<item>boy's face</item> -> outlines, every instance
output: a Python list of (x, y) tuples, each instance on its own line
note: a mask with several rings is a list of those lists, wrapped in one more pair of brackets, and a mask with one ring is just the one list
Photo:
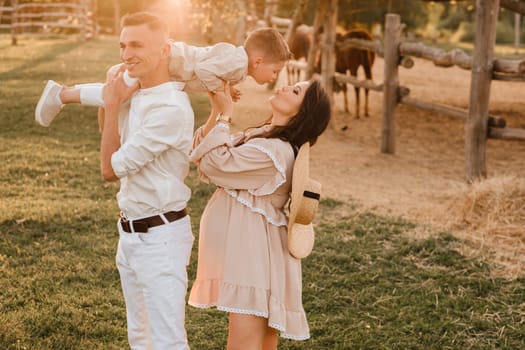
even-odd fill
[(279, 72), (284, 66), (286, 63), (286, 61), (276, 62), (270, 62), (266, 61), (261, 57), (259, 57), (250, 64), (248, 68), (248, 74), (259, 84), (263, 84), (272, 82), (276, 79)]
[(166, 45), (164, 36), (160, 32), (151, 30), (146, 24), (139, 25), (127, 26), (122, 29), (120, 36), (120, 56), (131, 77), (144, 78), (157, 69), (161, 61), (166, 55), (165, 49)]

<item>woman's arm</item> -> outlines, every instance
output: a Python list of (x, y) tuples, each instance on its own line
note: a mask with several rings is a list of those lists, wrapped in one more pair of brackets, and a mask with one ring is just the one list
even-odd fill
[(206, 136), (213, 128), (217, 122), (217, 117), (220, 115), (231, 117), (233, 110), (233, 103), (229, 88), (229, 84), (225, 82), (225, 88), (223, 91), (209, 92), (208, 93), (211, 105), (211, 111), (208, 119), (202, 128), (202, 136)]

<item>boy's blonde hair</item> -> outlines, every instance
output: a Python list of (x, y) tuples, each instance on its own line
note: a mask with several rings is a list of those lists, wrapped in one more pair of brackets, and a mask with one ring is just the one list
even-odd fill
[(292, 56), (288, 44), (284, 38), (276, 29), (267, 27), (269, 28), (262, 28), (255, 30), (249, 34), (244, 44), (244, 47), (249, 56), (252, 52), (257, 52), (263, 55), (265, 60), (272, 62), (281, 62), (290, 60)]

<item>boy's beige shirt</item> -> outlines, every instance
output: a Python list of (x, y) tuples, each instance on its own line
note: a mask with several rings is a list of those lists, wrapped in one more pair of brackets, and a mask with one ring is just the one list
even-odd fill
[(232, 86), (246, 79), (248, 68), (248, 57), (244, 47), (242, 46), (237, 47), (228, 43), (219, 43), (212, 46), (200, 47), (189, 45), (183, 42), (177, 42), (173, 41), (171, 44), (171, 54), (169, 66), (170, 75), (172, 80), (184, 82), (186, 84), (185, 91), (193, 91), (197, 92), (208, 91), (213, 91), (222, 89), (224, 82), (229, 82)]

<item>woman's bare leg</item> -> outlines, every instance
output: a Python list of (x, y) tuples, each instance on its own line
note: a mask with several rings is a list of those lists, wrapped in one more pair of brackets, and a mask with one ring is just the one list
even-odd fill
[(278, 337), (277, 330), (273, 328), (269, 327), (267, 327), (266, 334), (264, 338), (263, 343), (262, 350), (275, 350), (277, 349), (278, 341)]
[(229, 327), (227, 343), (227, 350), (262, 350), (264, 341), (267, 334), (267, 324), (268, 320), (265, 318), (252, 315), (246, 315), (234, 313), (229, 313)]

